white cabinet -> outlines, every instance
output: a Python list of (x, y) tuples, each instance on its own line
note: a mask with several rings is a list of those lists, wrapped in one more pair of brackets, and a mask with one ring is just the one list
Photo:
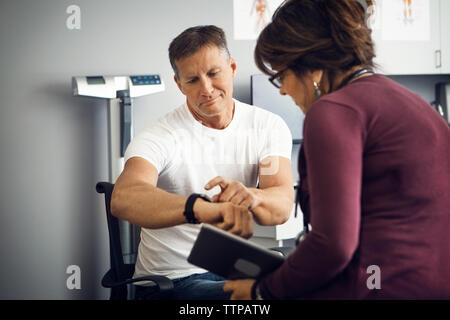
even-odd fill
[(440, 0), (440, 12), (441, 34), (441, 40), (442, 62), (442, 73), (446, 74), (450, 74), (450, 0)]
[(281, 225), (273, 226), (261, 226), (255, 223), (254, 224), (254, 231), (252, 240), (264, 246), (270, 247), (275, 246), (283, 246), (283, 240), (291, 239), (296, 238), (299, 233), (303, 230), (303, 215), (301, 210), (298, 205), (297, 217), (294, 216), (295, 212), (294, 207), (288, 221)]
[[(435, 74), (449, 73), (450, 69), (450, 25), (448, 20), (450, 16), (450, 0), (415, 0), (409, 1), (399, 0), (377, 0), (375, 10), (375, 20), (371, 21), (372, 37), (375, 43), (376, 56), (375, 61), (379, 66), (378, 72), (390, 75)], [(410, 1), (411, 7), (407, 7)]]

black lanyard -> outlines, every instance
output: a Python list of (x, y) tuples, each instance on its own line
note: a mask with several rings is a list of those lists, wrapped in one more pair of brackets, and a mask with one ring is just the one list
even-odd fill
[(339, 89), (351, 82), (353, 80), (357, 78), (362, 75), (367, 74), (375, 74), (375, 72), (371, 69), (366, 68), (358, 71), (347, 77), (339, 87), (338, 89)]
[(298, 235), (296, 241), (296, 245), (302, 241), (309, 231), (309, 216), (310, 212), (309, 207), (309, 195), (305, 188), (306, 178), (306, 164), (304, 152), (304, 147), (303, 142), (299, 150), (298, 161), (299, 181), (296, 188), (295, 203), (295, 218), (297, 217), (297, 213), (299, 205), (302, 210), (303, 216), (303, 229)]
[[(304, 212), (303, 214), (303, 229), (297, 236), (295, 243), (297, 245), (304, 239), (309, 231), (309, 222), (306, 214)], [(298, 207), (300, 204), (299, 198), (300, 189), (300, 185), (297, 185), (296, 189), (295, 202), (295, 219), (297, 216)]]

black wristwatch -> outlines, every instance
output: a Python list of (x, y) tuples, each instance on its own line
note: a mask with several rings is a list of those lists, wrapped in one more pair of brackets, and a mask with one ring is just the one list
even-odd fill
[(187, 199), (185, 206), (184, 216), (185, 216), (188, 223), (195, 224), (199, 224), (200, 222), (195, 218), (195, 214), (194, 213), (193, 208), (195, 201), (199, 198), (201, 198), (206, 201), (211, 202), (211, 200), (205, 195), (194, 193), (193, 192)]

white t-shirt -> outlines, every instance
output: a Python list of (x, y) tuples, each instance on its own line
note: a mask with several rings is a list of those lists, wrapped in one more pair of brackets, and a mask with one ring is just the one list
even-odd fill
[[(157, 187), (171, 193), (187, 196), (193, 193), (202, 193), (211, 197), (220, 192), (220, 186), (208, 191), (204, 189), (206, 183), (217, 176), (228, 178), (239, 181), (248, 187), (256, 187), (258, 182), (258, 162), (269, 156), (280, 156), (291, 159), (292, 138), (288, 127), (281, 117), (263, 109), (234, 100), (235, 110), (232, 121), (225, 129), (219, 130), (205, 127), (193, 117), (186, 104), (165, 115), (154, 125), (144, 130), (131, 141), (125, 153), (125, 161), (133, 157), (141, 157), (153, 164), (158, 172)], [(187, 262), (187, 258), (200, 229), (200, 225), (186, 224), (160, 229), (141, 229), (141, 241), (139, 245), (134, 277), (149, 275), (163, 275), (173, 279), (207, 271)]]

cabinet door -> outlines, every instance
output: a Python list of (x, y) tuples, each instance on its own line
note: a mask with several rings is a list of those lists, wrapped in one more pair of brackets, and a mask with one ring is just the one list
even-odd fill
[(441, 49), (440, 32), (440, 0), (378, 0), (376, 3), (374, 20), (371, 21), (372, 35), (374, 41), (377, 56), (374, 61), (379, 65), (378, 71), (385, 74), (394, 75), (423, 74), (438, 74), (442, 72), (437, 62), (438, 51)]
[(440, 15), (441, 31), (441, 58), (442, 68), (441, 72), (445, 74), (450, 74), (450, 0), (440, 0), (440, 11), (441, 17)]

